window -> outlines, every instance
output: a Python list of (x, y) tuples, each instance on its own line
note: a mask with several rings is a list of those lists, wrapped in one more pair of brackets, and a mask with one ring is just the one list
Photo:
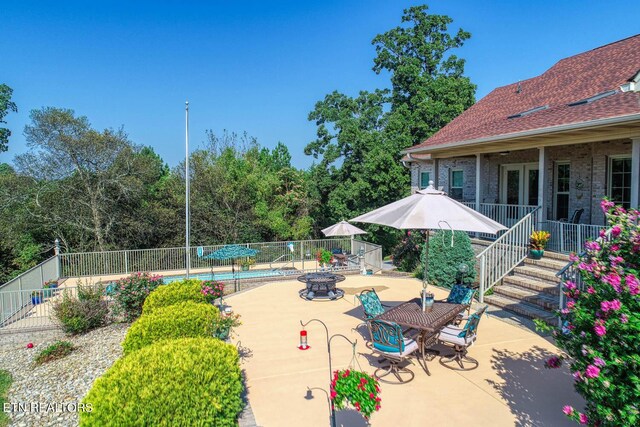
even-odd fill
[(423, 189), (428, 187), (430, 179), (430, 172), (421, 172), (420, 175), (420, 189)]
[(570, 182), (570, 164), (565, 162), (558, 162), (556, 165), (555, 176), (556, 180), (555, 185), (556, 189), (555, 194), (555, 215), (557, 220), (563, 219), (567, 220), (569, 217)]
[(449, 188), (450, 186), (449, 196), (454, 199), (461, 201), (463, 198), (463, 170), (450, 170), (450, 183)]
[(631, 157), (609, 157), (609, 164), (608, 195), (611, 201), (621, 205), (625, 208), (630, 208), (631, 190)]

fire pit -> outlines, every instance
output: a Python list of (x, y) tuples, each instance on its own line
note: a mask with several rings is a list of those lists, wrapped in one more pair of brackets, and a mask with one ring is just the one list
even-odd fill
[(345, 276), (326, 272), (315, 272), (313, 273), (308, 273), (298, 277), (297, 280), (306, 284), (306, 287), (300, 290), (299, 294), (301, 298), (309, 300), (321, 299), (335, 300), (344, 297), (344, 291), (336, 287), (336, 283), (345, 280)]

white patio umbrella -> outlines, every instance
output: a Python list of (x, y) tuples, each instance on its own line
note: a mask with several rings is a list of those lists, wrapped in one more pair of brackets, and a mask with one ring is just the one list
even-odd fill
[(350, 236), (362, 234), (367, 234), (367, 232), (343, 220), (331, 226), (321, 230), (324, 235), (328, 237), (333, 236)]
[[(379, 224), (400, 229), (416, 229), (425, 230), (449, 228), (453, 230), (495, 234), (508, 228), (447, 196), (443, 191), (433, 189), (433, 182), (429, 182), (429, 187), (412, 195), (352, 219), (349, 221)], [(425, 263), (423, 271), (423, 290), (426, 289), (426, 282), (428, 263), (429, 232), (426, 232), (426, 250)]]

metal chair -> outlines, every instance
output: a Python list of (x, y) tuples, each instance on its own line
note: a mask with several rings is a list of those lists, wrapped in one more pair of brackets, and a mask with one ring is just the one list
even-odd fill
[(447, 326), (441, 330), (438, 336), (438, 342), (453, 348), (454, 354), (440, 357), (440, 363), (444, 366), (450, 369), (466, 371), (476, 369), (480, 363), (476, 360), (468, 355), (468, 348), (473, 345), (477, 337), (477, 330), (480, 319), (488, 307), (485, 306), (470, 316), (463, 328), (451, 325)]
[(570, 219), (564, 218), (558, 221), (563, 222), (571, 224), (579, 224), (581, 216), (583, 213), (585, 209), (583, 208), (579, 208), (581, 209), (576, 209), (573, 213)]
[(365, 290), (356, 295), (362, 306), (366, 320), (372, 319), (384, 313), (385, 311), (385, 307), (390, 307), (381, 303), (381, 301), (376, 292), (373, 288), (370, 290)]
[(453, 323), (455, 325), (459, 325), (463, 320), (467, 320), (470, 315), (471, 306), (473, 302), (473, 299), (476, 295), (478, 291), (475, 289), (465, 286), (461, 284), (454, 284), (450, 291), (448, 297), (438, 302), (444, 302), (457, 304), (461, 304), (466, 306), (466, 314), (462, 313), (456, 317)]
[(389, 361), (389, 365), (378, 368), (374, 373), (374, 377), (382, 382), (393, 383), (396, 381), (390, 381), (384, 378), (391, 374), (396, 378), (398, 383), (406, 383), (412, 381), (415, 375), (411, 370), (406, 367), (401, 367), (399, 364), (407, 360), (411, 361), (409, 358), (411, 354), (418, 350), (419, 346), (416, 340), (404, 337), (401, 329), (399, 325), (395, 323), (378, 320), (371, 320), (368, 322), (372, 344), (372, 350), (380, 355)]

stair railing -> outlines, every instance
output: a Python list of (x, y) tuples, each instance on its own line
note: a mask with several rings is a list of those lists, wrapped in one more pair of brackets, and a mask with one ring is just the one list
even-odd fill
[(479, 292), (479, 301), (483, 303), (485, 293), (488, 291), (527, 257), (529, 246), (529, 239), (536, 222), (537, 212), (541, 207), (537, 207), (527, 214), (503, 234), (476, 256), (480, 269)]

